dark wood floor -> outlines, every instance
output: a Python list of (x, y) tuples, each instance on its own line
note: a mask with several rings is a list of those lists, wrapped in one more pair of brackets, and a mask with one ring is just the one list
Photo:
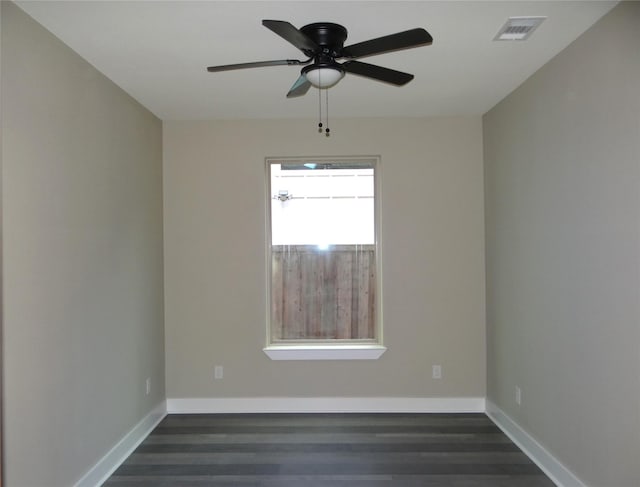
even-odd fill
[(428, 486), (437, 487), (549, 487), (554, 485), (484, 414), (223, 414), (219, 415), (168, 415), (103, 486), (108, 487), (136, 486), (175, 487), (210, 486), (251, 487), (390, 487)]

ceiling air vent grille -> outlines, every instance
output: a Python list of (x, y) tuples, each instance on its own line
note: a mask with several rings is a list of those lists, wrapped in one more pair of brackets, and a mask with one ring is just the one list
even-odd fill
[(547, 17), (510, 17), (494, 38), (494, 40), (526, 40), (532, 33), (542, 22)]

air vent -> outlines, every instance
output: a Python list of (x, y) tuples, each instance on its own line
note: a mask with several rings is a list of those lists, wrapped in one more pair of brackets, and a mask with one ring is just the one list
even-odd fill
[(526, 40), (532, 33), (547, 17), (510, 17), (494, 38), (494, 40)]

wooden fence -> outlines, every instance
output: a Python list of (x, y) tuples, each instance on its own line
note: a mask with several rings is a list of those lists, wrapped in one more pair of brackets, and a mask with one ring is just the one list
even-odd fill
[(272, 340), (337, 339), (375, 339), (376, 299), (376, 270), (375, 247), (371, 245), (346, 245), (332, 246), (327, 250), (321, 250), (316, 246), (300, 245), (272, 246), (271, 328)]

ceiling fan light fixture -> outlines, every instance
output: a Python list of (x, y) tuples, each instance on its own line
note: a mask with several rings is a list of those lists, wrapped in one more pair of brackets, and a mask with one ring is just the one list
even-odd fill
[(313, 86), (317, 88), (324, 89), (332, 87), (340, 81), (344, 75), (344, 71), (337, 66), (322, 66), (312, 65), (304, 68), (303, 69), (302, 73), (311, 84)]

